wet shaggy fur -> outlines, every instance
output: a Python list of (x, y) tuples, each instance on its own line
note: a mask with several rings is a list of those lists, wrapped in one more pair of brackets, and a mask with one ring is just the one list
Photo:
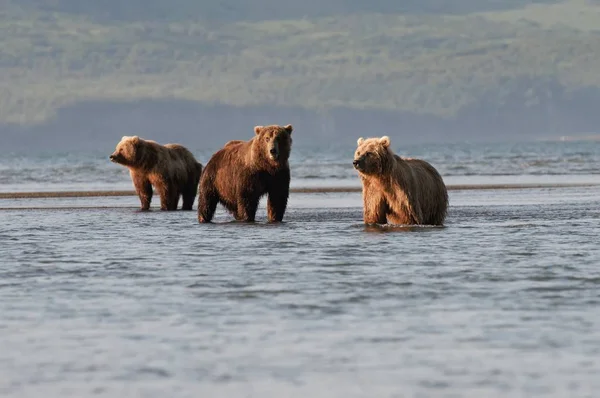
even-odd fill
[(170, 144), (162, 145), (150, 140), (145, 140), (136, 136), (130, 137), (124, 136), (117, 146), (115, 152), (110, 156), (110, 160), (121, 165), (128, 167), (136, 192), (140, 198), (142, 210), (149, 210), (154, 188), (160, 196), (161, 210), (177, 210), (180, 195), (183, 201), (182, 210), (192, 210), (203, 165), (197, 161), (189, 150), (178, 144)]
[(267, 210), (269, 222), (279, 222), (283, 220), (289, 196), (290, 170), (288, 161), (291, 149), (293, 128), (290, 124), (286, 126), (271, 125), (254, 127), (255, 136), (248, 141), (235, 140), (227, 142), (223, 148), (214, 154), (206, 165), (200, 181), (198, 205), (198, 219), (201, 224), (211, 222), (219, 202), (239, 221), (254, 222), (260, 198), (264, 195), (268, 195)]
[(387, 223), (399, 225), (443, 225), (447, 213), (448, 201), (447, 190), (442, 178), (434, 167), (425, 161), (417, 159), (405, 158), (395, 155), (390, 148), (390, 138), (385, 136), (381, 138), (358, 139), (358, 145), (354, 158), (354, 167), (359, 173), (363, 187), (363, 212), (364, 222), (368, 224), (383, 224)]

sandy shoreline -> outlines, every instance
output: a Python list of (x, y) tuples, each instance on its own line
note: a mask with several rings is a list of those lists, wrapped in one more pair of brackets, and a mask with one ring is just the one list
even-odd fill
[[(135, 196), (134, 190), (99, 190), (97, 191), (59, 191), (15, 192), (0, 192), (0, 199), (16, 199), (39, 198), (72, 198), (95, 197), (112, 197)], [(447, 185), (448, 190), (488, 190), (511, 189), (525, 189), (556, 188), (589, 187), (600, 185), (593, 183), (574, 183), (522, 184), (463, 184)], [(361, 187), (299, 187), (290, 189), (290, 193), (348, 193), (361, 192)]]

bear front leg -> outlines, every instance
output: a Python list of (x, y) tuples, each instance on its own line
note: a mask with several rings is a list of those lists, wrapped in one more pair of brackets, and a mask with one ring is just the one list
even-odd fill
[(237, 221), (253, 222), (255, 221), (255, 217), (259, 202), (259, 198), (253, 196), (248, 197), (244, 197), (239, 200), (237, 206), (237, 211), (235, 217)]
[(388, 223), (399, 225), (421, 225), (423, 220), (422, 213), (418, 205), (411, 205), (408, 199), (400, 204), (391, 209), (390, 213), (388, 216)]
[(267, 204), (268, 222), (282, 222), (286, 210), (289, 194), (289, 186), (285, 187), (279, 187), (269, 192)]
[(198, 192), (198, 219), (199, 223), (210, 223), (214, 215), (219, 199), (219, 197), (214, 188), (210, 182), (204, 181), (206, 182), (202, 182)]
[(414, 221), (413, 222), (417, 225), (422, 225), (423, 223), (423, 218), (422, 213), (419, 206), (415, 208), (413, 208), (411, 213)]
[(387, 218), (388, 218), (388, 223), (394, 225), (418, 225), (419, 223), (415, 221), (414, 217), (411, 214), (410, 210), (402, 207), (400, 211), (395, 211), (389, 214)]
[(134, 186), (135, 188), (141, 203), (141, 210), (146, 211), (150, 209), (151, 200), (153, 195), (152, 185), (149, 180), (142, 175), (132, 175)]
[(372, 194), (367, 191), (363, 191), (363, 219), (365, 224), (385, 224), (387, 221), (387, 205), (384, 196), (380, 194)]

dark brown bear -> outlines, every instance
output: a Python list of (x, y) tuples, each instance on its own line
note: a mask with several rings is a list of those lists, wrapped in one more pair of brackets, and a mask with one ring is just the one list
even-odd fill
[(152, 185), (160, 195), (161, 205), (161, 210), (176, 210), (180, 195), (183, 201), (182, 210), (192, 210), (202, 169), (202, 165), (197, 161), (189, 150), (178, 144), (170, 144), (162, 145), (150, 140), (145, 140), (137, 136), (124, 136), (117, 146), (115, 151), (110, 157), (111, 161), (122, 165), (128, 168), (135, 188), (141, 202), (141, 210), (149, 210), (153, 194)]
[(293, 130), (292, 125), (283, 126), (271, 125), (254, 127), (255, 136), (248, 141), (230, 141), (210, 159), (205, 168), (200, 181), (198, 205), (198, 219), (200, 223), (211, 222), (219, 202), (239, 221), (254, 221), (260, 198), (264, 195), (268, 195), (267, 209), (269, 222), (281, 222), (286, 209), (289, 193), (290, 178), (289, 159), (292, 142), (291, 134)]

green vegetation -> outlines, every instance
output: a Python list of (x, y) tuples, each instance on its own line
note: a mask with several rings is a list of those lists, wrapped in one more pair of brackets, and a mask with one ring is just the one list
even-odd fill
[[(525, 1), (456, 1), (459, 11), (452, 14), (427, 13), (443, 2), (435, 0), (416, 2), (422, 9), (407, 9), (405, 14), (389, 13), (383, 1), (373, 3), (381, 13), (368, 13), (362, 9), (367, 2), (338, 0), (353, 12), (283, 20), (255, 21), (256, 14), (243, 9), (221, 15), (239, 15), (228, 22), (209, 18), (213, 9), (196, 10), (199, 2), (176, 0), (182, 5), (177, 14), (167, 12), (159, 1), (130, 1), (123, 19), (111, 19), (111, 6), (116, 7), (117, 1), (87, 2), (80, 0), (56, 0), (41, 8), (39, 0), (28, 0), (17, 5), (10, 2), (0, 10), (0, 35), (3, 39), (0, 55), (0, 122), (26, 124), (45, 122), (62, 106), (89, 99), (186, 99), (243, 106), (260, 104), (298, 106), (316, 109), (341, 106), (355, 108), (388, 109), (453, 117), (462, 110), (483, 102), (492, 107), (502, 107), (509, 101), (525, 106), (568, 96), (577, 89), (600, 87), (600, 4), (584, 0), (571, 0), (527, 5), (523, 8), (497, 10), (499, 4), (534, 3)], [(146, 19), (133, 18), (137, 8)], [(103, 9), (88, 4), (105, 4), (108, 9)], [(275, 0), (262, 0), (267, 5)]]
[(317, 0), (290, 1), (272, 0), (255, 0), (251, 1), (235, 0), (103, 0), (8, 0), (40, 10), (84, 15), (98, 21), (177, 21), (193, 19), (209, 21), (259, 21), (267, 19), (294, 19), (300, 17), (316, 18), (364, 13), (405, 14), (462, 14), (476, 12), (512, 9), (532, 4), (553, 4), (561, 0), (399, 0), (329, 0), (325, 1)]

